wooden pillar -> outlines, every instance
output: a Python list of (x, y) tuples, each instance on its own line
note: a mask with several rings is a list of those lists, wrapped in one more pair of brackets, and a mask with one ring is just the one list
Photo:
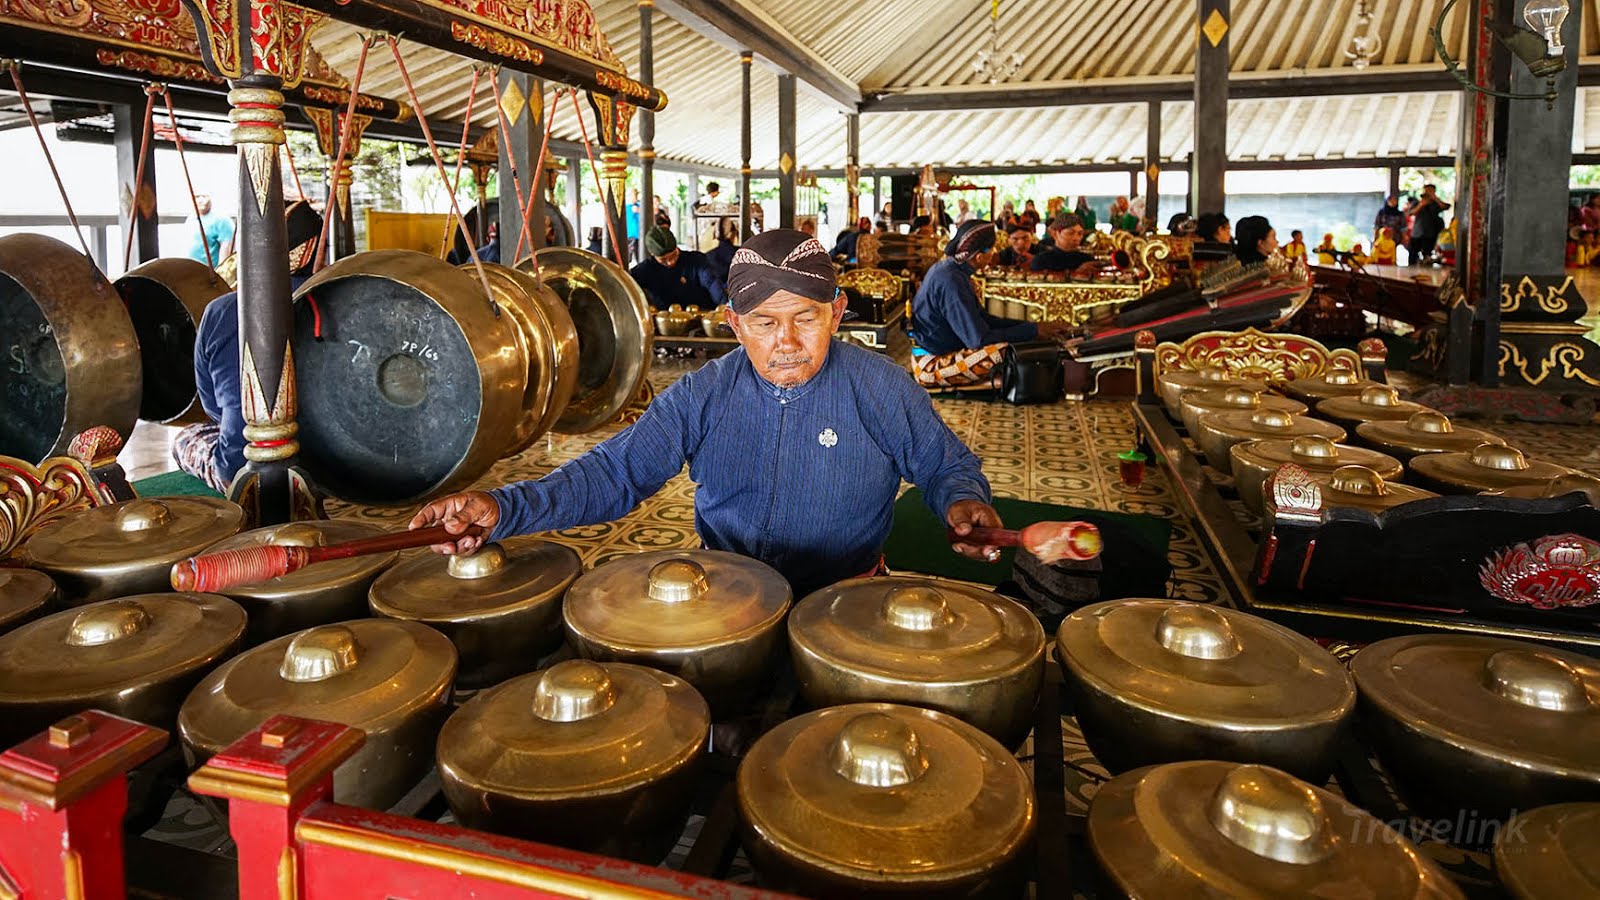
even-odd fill
[(1191, 214), (1197, 214), (1225, 211), (1225, 179), (1227, 144), (1229, 47), (1228, 34), (1231, 29), (1230, 0), (1196, 0), (1198, 19), (1194, 92), (1194, 151), (1191, 161)]
[(583, 161), (577, 157), (568, 159), (567, 180), (568, 211), (574, 228), (576, 242), (579, 247), (587, 248), (588, 240), (582, 216), (582, 186), (581, 165)]
[(871, 177), (873, 197), (872, 217), (875, 225), (877, 217), (882, 208), (881, 195), (881, 176), (874, 170)]
[[(640, 225), (641, 243), (644, 235), (654, 225), (655, 215), (653, 176), (655, 156), (653, 145), (655, 120), (655, 113), (647, 108), (641, 111), (640, 128), (640, 148), (638, 153), (641, 163), (641, 221)], [(640, 32), (640, 80), (645, 84), (654, 84), (653, 51), (653, 12), (654, 0), (639, 0)]]
[[(340, 113), (336, 131), (339, 140), (348, 142), (344, 160), (338, 167), (329, 166), (329, 196), (332, 202), (325, 205), (329, 214), (333, 215), (331, 250), (333, 260), (355, 254), (356, 248), (351, 191), (353, 183), (353, 161), (358, 156), (364, 132), (372, 120), (370, 116), (356, 115), (348, 119)], [(348, 139), (344, 134), (348, 130)]]
[[(860, 113), (851, 113), (846, 116), (846, 135), (847, 153), (845, 174), (846, 180), (848, 204), (848, 217), (847, 228), (855, 231), (857, 222), (860, 217), (860, 194), (859, 190), (860, 170)], [(995, 211), (991, 211), (992, 218)]]
[[(1388, 196), (1394, 196), (1396, 197), (1400, 195), (1400, 167), (1396, 166), (1391, 166), (1388, 171), (1389, 180), (1388, 185)], [(1406, 205), (1402, 204), (1401, 208), (1404, 209)]]
[(752, 112), (751, 72), (753, 60), (752, 51), (742, 51), (740, 56), (742, 83), (741, 157), (740, 222), (740, 237), (741, 242), (751, 237), (751, 202)]
[(144, 110), (127, 104), (116, 104), (112, 106), (114, 143), (116, 150), (119, 200), (118, 217), (121, 238), (116, 261), (119, 266), (129, 230), (133, 229), (134, 237), (130, 266), (159, 257), (159, 213), (157, 199), (155, 161), (155, 147), (153, 143), (146, 159), (139, 195), (134, 197), (135, 186), (140, 183), (139, 171), (139, 154), (144, 136), (152, 127), (151, 119), (144, 116)]
[(1146, 215), (1158, 230), (1163, 224), (1160, 215), (1160, 193), (1159, 182), (1161, 170), (1162, 108), (1161, 101), (1152, 101), (1148, 104), (1147, 115), (1147, 136), (1145, 162), (1146, 187), (1145, 194)]
[[(1565, 329), (1567, 342), (1585, 333), (1575, 321), (1588, 311), (1575, 290), (1562, 294), (1565, 277), (1566, 214), (1578, 76), (1578, 47), (1581, 41), (1580, 21), (1584, 4), (1574, 3), (1562, 29), (1567, 66), (1554, 80), (1555, 100), (1487, 98), (1493, 105), (1486, 153), (1490, 168), (1487, 217), (1473, 220), (1486, 222), (1482, 288), (1474, 297), (1481, 336), (1478, 364), (1484, 386), (1497, 386), (1502, 355), (1528, 360), (1527, 375), (1537, 377), (1540, 363), (1559, 359), (1561, 340), (1551, 329)], [(1507, 86), (1511, 93), (1539, 95), (1549, 90), (1547, 78), (1535, 76), (1498, 41), (1493, 42), (1494, 84)], [(1523, 25), (1520, 2), (1482, 0), (1489, 8), (1485, 17), (1503, 27)], [(1578, 367), (1591, 377), (1600, 367), (1600, 350), (1585, 349), (1580, 339), (1578, 358), (1567, 357), (1564, 373)], [(1534, 381), (1519, 374), (1514, 364), (1506, 373), (1508, 383), (1531, 386)], [(1524, 295), (1529, 282), (1537, 287), (1538, 302)], [(1564, 388), (1585, 387), (1568, 374)], [(1541, 378), (1541, 387), (1560, 389)]]
[(293, 324), (284, 205), (278, 149), (284, 142), (281, 78), (258, 72), (233, 81), (228, 97), (233, 110), (232, 142), (238, 147), (239, 225), (236, 245), (239, 256), (238, 308), (246, 465), (233, 479), (228, 496), (246, 510), (246, 521), (261, 527), (311, 516), (311, 508), (298, 501), (300, 476), (292, 471), (298, 455), (297, 393), (290, 342)]
[(778, 75), (779, 212), (779, 227), (791, 229), (795, 227), (796, 205), (796, 175), (798, 163), (795, 157), (796, 151), (797, 77), (791, 73)]
[(531, 200), (531, 213), (525, 222), (529, 235), (521, 253), (526, 255), (544, 246), (545, 230), (545, 214), (542, 199), (542, 172), (534, 171), (535, 158), (542, 143), (543, 115), (543, 81), (523, 73), (502, 69), (497, 80), (508, 129), (505, 140), (499, 142), (498, 184), (499, 188), (499, 239), (502, 264), (515, 265), (518, 260), (514, 259), (524, 227), (522, 211), (517, 208), (519, 200)]

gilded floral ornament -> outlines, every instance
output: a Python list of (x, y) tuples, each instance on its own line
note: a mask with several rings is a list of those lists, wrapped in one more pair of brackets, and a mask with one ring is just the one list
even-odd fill
[(1182, 369), (1197, 369), (1205, 365), (1219, 365), (1233, 372), (1249, 369), (1266, 371), (1275, 382), (1316, 376), (1335, 366), (1343, 366), (1361, 372), (1361, 358), (1355, 351), (1343, 348), (1331, 351), (1317, 341), (1292, 334), (1263, 333), (1252, 327), (1240, 332), (1216, 331), (1196, 335), (1179, 344), (1167, 342), (1157, 346), (1157, 374)]
[(92, 479), (81, 463), (69, 457), (53, 457), (36, 466), (16, 458), (0, 456), (0, 561), (9, 557), (41, 526), (70, 512), (95, 506), (98, 502)]

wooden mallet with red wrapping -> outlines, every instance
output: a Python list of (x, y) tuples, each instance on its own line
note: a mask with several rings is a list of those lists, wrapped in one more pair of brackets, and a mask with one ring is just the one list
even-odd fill
[(173, 590), (183, 592), (218, 592), (238, 585), (253, 584), (290, 574), (314, 563), (454, 542), (462, 537), (483, 535), (486, 529), (471, 525), (463, 533), (451, 534), (441, 525), (317, 547), (267, 545), (202, 555), (181, 560), (172, 566), (170, 578)]
[(1065, 522), (1039, 522), (1020, 530), (974, 527), (965, 535), (958, 534), (953, 527), (947, 530), (947, 537), (952, 544), (961, 543), (979, 546), (1008, 547), (1023, 547), (1047, 565), (1069, 560), (1078, 561), (1093, 559), (1101, 553), (1103, 545), (1100, 533), (1095, 525), (1081, 521)]

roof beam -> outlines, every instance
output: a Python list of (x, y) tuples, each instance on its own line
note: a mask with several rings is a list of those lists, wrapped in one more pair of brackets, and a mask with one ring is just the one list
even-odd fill
[(862, 102), (862, 95), (857, 85), (849, 81), (822, 57), (804, 45), (766, 13), (746, 0), (657, 0), (655, 8), (691, 29), (736, 52), (750, 50), (783, 72), (794, 75), (818, 94), (854, 112)]
[[(1230, 160), (1227, 164), (1227, 171), (1267, 171), (1344, 170), (1398, 167), (1407, 168), (1436, 168), (1454, 166), (1455, 158), (1451, 156), (1392, 156), (1343, 159), (1302, 160)], [(1090, 163), (1047, 163), (1012, 165), (983, 165), (944, 167), (938, 169), (959, 178), (1022, 174), (1139, 172), (1143, 167), (1137, 162), (1100, 164)], [(861, 170), (864, 178), (919, 174), (921, 168), (888, 166), (880, 167), (866, 166)], [(810, 169), (811, 174), (821, 178), (843, 178), (842, 168)], [(1574, 165), (1600, 163), (1600, 154), (1574, 155)], [(778, 176), (777, 170), (757, 170), (751, 174), (754, 179), (772, 179)], [(1168, 160), (1173, 167), (1186, 163), (1185, 159)]]
[[(861, 112), (915, 112), (1138, 103), (1153, 101), (1193, 101), (1193, 77), (1181, 76), (1120, 81), (1095, 80), (1045, 85), (986, 85), (941, 89), (888, 89), (868, 95), (860, 104)], [(1358, 74), (1348, 69), (1329, 70), (1336, 74), (1253, 75), (1236, 73), (1229, 80), (1229, 99), (1264, 99), (1318, 95), (1351, 95), (1459, 91), (1460, 85), (1449, 72), (1435, 65), (1372, 67)], [(1600, 86), (1600, 63), (1591, 62), (1579, 66), (1580, 86)]]

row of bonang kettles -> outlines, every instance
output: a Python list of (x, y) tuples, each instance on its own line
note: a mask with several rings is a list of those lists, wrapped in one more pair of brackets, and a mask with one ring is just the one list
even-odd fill
[[(323, 490), (341, 499), (370, 504), (407, 504), (466, 486), (502, 457), (522, 451), (547, 432), (584, 433), (615, 420), (645, 386), (653, 332), (643, 291), (619, 265), (580, 249), (552, 246), (512, 266), (458, 266), (412, 251), (376, 251), (348, 256), (317, 273), (295, 293), (290, 349), (297, 386), (300, 463)], [(151, 260), (110, 283), (78, 249), (39, 234), (0, 236), (0, 337), (8, 356), (0, 370), (0, 454), (35, 462), (65, 452), (74, 435), (103, 424), (128, 437), (137, 419), (177, 424), (204, 420), (196, 394), (194, 351), (197, 328), (207, 304), (230, 289), (207, 265), (180, 257)]]
[[(712, 724), (747, 717), (791, 668), (807, 712), (769, 730), (742, 757), (736, 780), (744, 846), (765, 884), (816, 896), (1016, 896), (1033, 859), (1035, 792), (1014, 753), (1028, 735), (1046, 667), (1047, 634), (1020, 604), (971, 586), (903, 576), (848, 580), (795, 602), (785, 581), (760, 562), (716, 551), (657, 551), (621, 556), (587, 571), (569, 547), (526, 537), (453, 558), (424, 552), (343, 559), (221, 594), (162, 593), (172, 563), (205, 550), (335, 542), (373, 535), (375, 527), (352, 521), (298, 523), (240, 533), (241, 511), (222, 500), (176, 498), (134, 501), (77, 513), (42, 529), (23, 548), (28, 569), (0, 570), (0, 701), (0, 745), (16, 741), (65, 715), (91, 706), (176, 730), (195, 766), (279, 712), (363, 729), (366, 745), (334, 775), (336, 800), (380, 809), (393, 804), (435, 766), (456, 819), (471, 827), (656, 863), (681, 833)], [(1586, 657), (1536, 645), (1485, 637), (1409, 636), (1363, 648), (1348, 669), (1322, 647), (1274, 623), (1227, 609), (1170, 600), (1121, 600), (1087, 606), (1065, 619), (1054, 639), (1071, 702), (1094, 756), (1117, 777), (1100, 787), (1088, 814), (1088, 836), (1103, 875), (1129, 896), (1153, 898), (1335, 896), (1396, 898), (1461, 896), (1457, 888), (1388, 826), (1322, 788), (1356, 724), (1407, 802), (1420, 815), (1495, 821), (1548, 804), (1600, 799), (1600, 667)], [(1577, 858), (1593, 805), (1540, 810), (1546, 840), (1501, 853), (1502, 881), (1529, 885)], [(1521, 897), (1573, 897), (1530, 888)]]

